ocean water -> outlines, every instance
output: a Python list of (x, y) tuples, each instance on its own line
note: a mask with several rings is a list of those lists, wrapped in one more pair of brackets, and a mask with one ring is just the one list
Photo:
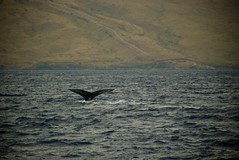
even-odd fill
[[(157, 70), (92, 70), (70, 71), (0, 71), (0, 159), (89, 159), (158, 159), (162, 160), (183, 159), (232, 159), (239, 158), (239, 71), (225, 70)], [(73, 87), (91, 91), (107, 88), (116, 89), (111, 93), (107, 93), (100, 95), (93, 100), (85, 102), (81, 96), (70, 91)]]

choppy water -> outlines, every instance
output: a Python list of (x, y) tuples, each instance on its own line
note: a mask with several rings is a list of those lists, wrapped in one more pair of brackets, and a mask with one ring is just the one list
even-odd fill
[[(82, 71), (0, 71), (0, 78), (0, 159), (163, 159), (226, 159), (239, 157), (239, 71), (198, 70), (105, 70), (86, 70)], [(104, 88), (115, 88), (112, 94), (103, 94), (88, 102), (83, 101), (82, 97), (70, 91), (69, 88), (79, 88), (91, 91)]]

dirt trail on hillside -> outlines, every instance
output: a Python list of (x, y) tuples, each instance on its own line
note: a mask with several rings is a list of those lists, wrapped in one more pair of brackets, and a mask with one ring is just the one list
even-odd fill
[(85, 18), (91, 22), (95, 24), (104, 28), (115, 36), (116, 38), (117, 39), (129, 47), (138, 51), (142, 53), (143, 54), (147, 55), (149, 54), (145, 51), (141, 49), (135, 45), (129, 42), (124, 39), (113, 29), (97, 21), (98, 18), (97, 18), (86, 14), (82, 17)]

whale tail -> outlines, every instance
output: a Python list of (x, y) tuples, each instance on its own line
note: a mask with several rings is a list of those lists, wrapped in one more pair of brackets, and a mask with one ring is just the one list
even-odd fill
[(92, 100), (94, 98), (99, 95), (104, 93), (113, 91), (115, 89), (107, 89), (99, 90), (94, 92), (90, 92), (79, 89), (69, 89), (69, 90), (78, 94), (82, 96), (85, 100), (86, 101)]

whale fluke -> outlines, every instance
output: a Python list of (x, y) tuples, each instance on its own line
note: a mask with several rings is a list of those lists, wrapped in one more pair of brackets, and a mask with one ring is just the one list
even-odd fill
[(90, 92), (79, 89), (68, 89), (71, 91), (81, 95), (86, 101), (92, 100), (94, 98), (99, 95), (104, 93), (113, 91), (115, 89), (107, 89), (99, 90), (94, 92)]

